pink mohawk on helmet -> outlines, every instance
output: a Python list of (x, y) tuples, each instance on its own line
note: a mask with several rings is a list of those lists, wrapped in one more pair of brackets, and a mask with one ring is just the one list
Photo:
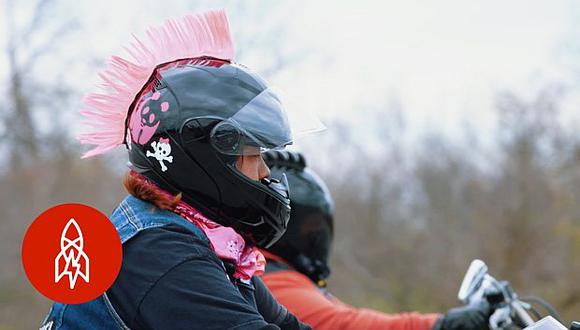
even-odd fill
[(81, 134), (78, 140), (83, 144), (95, 145), (95, 147), (84, 154), (82, 158), (89, 157), (105, 153), (122, 144), (125, 133), (125, 122), (128, 110), (134, 99), (152, 74), (156, 66), (160, 64), (180, 59), (207, 56), (225, 60), (232, 60), (234, 49), (229, 30), (227, 18), (224, 10), (213, 10), (198, 14), (191, 14), (179, 19), (169, 19), (161, 26), (148, 28), (146, 40), (141, 40), (134, 36), (134, 41), (125, 49), (131, 58), (127, 59), (116, 56), (111, 57), (105, 69), (100, 73), (102, 93), (88, 93), (84, 99), (84, 106), (80, 112), (84, 117), (83, 124), (91, 128), (92, 132)]

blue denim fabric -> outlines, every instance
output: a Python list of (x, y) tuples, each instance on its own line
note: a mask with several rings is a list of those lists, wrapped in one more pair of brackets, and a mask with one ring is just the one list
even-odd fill
[[(45, 330), (62, 329), (129, 329), (122, 320), (114, 309), (105, 293), (94, 300), (81, 304), (70, 304), (54, 303), (49, 313), (42, 324), (41, 329)], [(132, 196), (127, 196), (115, 210), (110, 218), (120, 236), (123, 244), (129, 240), (141, 231), (150, 228), (158, 227), (172, 223), (182, 226), (191, 231), (194, 235), (207, 241), (205, 234), (196, 226), (173, 212), (157, 209), (153, 205)]]

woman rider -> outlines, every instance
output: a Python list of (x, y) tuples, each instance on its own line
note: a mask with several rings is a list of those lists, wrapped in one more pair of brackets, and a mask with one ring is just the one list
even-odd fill
[(285, 306), (301, 320), (316, 329), (397, 329), (420, 330), (469, 330), (488, 329), (489, 306), (469, 306), (450, 310), (446, 315), (410, 313), (387, 314), (372, 310), (355, 308), (343, 303), (325, 290), (326, 280), (330, 273), (328, 262), (333, 236), (334, 219), (334, 207), (332, 198), (324, 182), (309, 168), (301, 154), (282, 151), (269, 151), (263, 155), (274, 176), (285, 173), (289, 183), (291, 203), (291, 219), (286, 232), (282, 238), (264, 252), (268, 261), (265, 274), (261, 277), (278, 301)]
[(269, 179), (269, 171), (260, 154), (265, 149), (282, 147), (292, 142), (287, 116), (277, 96), (258, 75), (232, 62), (233, 48), (224, 11), (212, 11), (198, 15), (189, 15), (180, 20), (168, 20), (162, 27), (149, 29), (147, 41), (136, 40), (128, 50), (132, 61), (113, 56), (108, 66), (100, 75), (106, 92), (87, 95), (82, 113), (94, 132), (82, 135), (81, 142), (96, 145), (84, 157), (102, 154), (124, 143), (129, 151), (130, 168), (124, 184), (130, 193), (110, 216), (123, 242), (123, 261), (120, 273), (112, 287), (95, 300), (77, 306), (55, 303), (43, 324), (44, 328), (67, 329), (87, 328), (102, 329), (254, 329), (305, 328), (295, 318), (276, 302), (256, 275), (263, 272), (265, 260), (256, 247), (268, 247), (285, 232), (290, 210), (286, 180)]

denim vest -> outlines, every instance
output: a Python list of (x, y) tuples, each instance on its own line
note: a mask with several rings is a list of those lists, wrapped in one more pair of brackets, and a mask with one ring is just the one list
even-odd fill
[[(70, 304), (54, 303), (49, 313), (43, 322), (40, 329), (44, 330), (63, 329), (129, 329), (124, 323), (113, 307), (105, 292), (104, 294), (93, 300), (82, 304)], [(207, 241), (205, 234), (196, 226), (173, 212), (157, 209), (153, 210), (153, 205), (132, 196), (127, 196), (110, 216), (110, 221), (114, 224), (123, 244), (129, 240), (141, 231), (150, 228), (158, 227), (173, 223), (184, 227), (191, 231), (194, 235)]]

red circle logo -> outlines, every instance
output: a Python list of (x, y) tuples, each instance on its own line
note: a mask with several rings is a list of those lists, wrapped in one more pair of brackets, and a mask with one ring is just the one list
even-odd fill
[(122, 259), (122, 247), (119, 235), (113, 225), (106, 216), (94, 208), (80, 204), (63, 204), (48, 209), (35, 219), (29, 227), (25, 235), (22, 248), (22, 261), (25, 272), (32, 285), (42, 294), (52, 300), (63, 303), (74, 304), (83, 303), (94, 299), (105, 292), (112, 285), (120, 270)]

